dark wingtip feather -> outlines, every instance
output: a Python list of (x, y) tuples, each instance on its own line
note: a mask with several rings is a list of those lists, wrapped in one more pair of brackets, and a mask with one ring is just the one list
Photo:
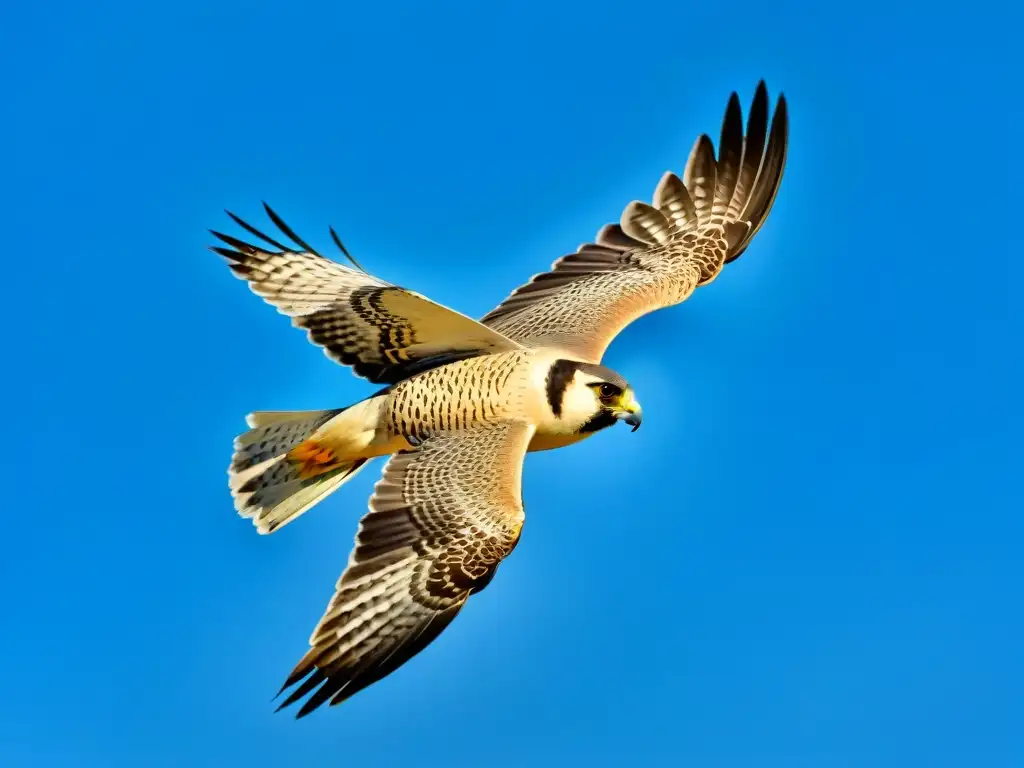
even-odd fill
[(253, 254), (257, 249), (250, 244), (226, 234), (210, 229), (209, 232), (218, 239), (237, 250), (239, 254)]
[(737, 93), (733, 92), (729, 99), (722, 122), (719, 137), (716, 182), (712, 211), (716, 221), (725, 221), (740, 173), (744, 143), (742, 107)]
[(265, 201), (261, 201), (266, 212), (273, 222), (281, 231), (284, 234), (302, 249), (317, 256), (321, 256), (318, 252), (296, 234), (270, 206)]
[(243, 262), (238, 252), (230, 249), (219, 246), (208, 246), (208, 249), (218, 254), (236, 264)]
[[(305, 702), (296, 714), (296, 719), (300, 719), (311, 713), (334, 697), (349, 682), (349, 678), (341, 677), (334, 679), (325, 677), (323, 684), (319, 686)], [(305, 691), (303, 695), (309, 692)]]
[(766, 80), (762, 78), (759, 81), (757, 86), (755, 90), (755, 99), (759, 98), (763, 98), (767, 103), (768, 95), (768, 91), (767, 87)]
[(784, 161), (788, 148), (788, 105), (784, 95), (781, 94), (777, 100), (769, 137), (769, 148), (775, 141), (781, 144), (781, 154)]
[(345, 247), (336, 232), (332, 225), (329, 229), (330, 234), (335, 244), (345, 257), (359, 270), (368, 274), (366, 269), (355, 259)]
[(225, 213), (237, 224), (251, 234), (283, 252), (290, 250), (287, 246), (270, 237), (246, 222), (229, 210), (225, 209)]
[(739, 116), (742, 125), (742, 104), (738, 92), (734, 91), (731, 94), (727, 104), (724, 122), (728, 121), (733, 115)]
[(748, 141), (752, 136), (760, 138), (761, 149), (763, 149), (764, 136), (767, 132), (769, 100), (768, 93), (764, 80), (762, 80), (755, 91), (747, 121), (747, 132)]
[[(760, 214), (758, 218), (762, 221), (767, 215), (777, 194), (785, 168), (785, 164), (788, 151), (788, 113), (786, 100), (780, 95), (773, 115), (761, 175), (757, 183), (760, 206)], [(751, 220), (752, 228), (759, 226), (757, 221)]]
[[(723, 118), (719, 137), (718, 156), (718, 161), (720, 165), (726, 164), (735, 167), (731, 169), (733, 174), (738, 174), (742, 157), (744, 131), (742, 107), (738, 94), (734, 91), (730, 98)], [(728, 195), (731, 196), (733, 189), (727, 189)]]
[(296, 665), (290, 673), (288, 677), (275, 697), (280, 696), (284, 691), (297, 683), (316, 669), (315, 664), (315, 660), (318, 653), (316, 648), (311, 648)]
[(759, 156), (756, 176), (739, 218), (750, 223), (747, 232), (737, 243), (726, 262), (731, 262), (741, 255), (767, 218), (779, 190), (784, 172), (788, 147), (788, 109), (785, 96), (780, 92), (769, 129), (768, 120), (768, 95), (763, 80), (757, 90), (748, 123), (748, 142), (752, 134), (758, 139)]
[(788, 104), (784, 93), (780, 92), (776, 104), (775, 116), (773, 118), (773, 122), (777, 119), (781, 119), (784, 125), (788, 128)]
[(315, 669), (310, 676), (283, 701), (274, 712), (278, 712), (292, 705), (316, 689), (327, 680), (326, 676), (320, 669)]

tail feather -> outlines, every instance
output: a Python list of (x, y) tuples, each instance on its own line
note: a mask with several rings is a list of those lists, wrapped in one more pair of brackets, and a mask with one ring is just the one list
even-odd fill
[(252, 429), (236, 438), (234, 445), (235, 452), (232, 460), (231, 471), (236, 472), (248, 469), (268, 460), (282, 455), (306, 439), (317, 429), (342, 412), (344, 408), (323, 411), (279, 412), (256, 412), (249, 414), (246, 418), (247, 423)]
[(345, 409), (299, 411), (259, 411), (250, 413), (246, 417), (247, 425), (252, 428), (274, 426), (283, 427), (287, 425), (323, 417), (321, 424), (345, 410)]
[(247, 416), (247, 423), (253, 428), (235, 439), (234, 454), (229, 471), (229, 484), (238, 514), (251, 519), (261, 534), (269, 534), (295, 519), (358, 472), (367, 461), (361, 458), (350, 462), (337, 462), (313, 474), (308, 472), (305, 464), (296, 461), (292, 451), (309, 439), (314, 432), (346, 409), (321, 411), (287, 412), (257, 412)]

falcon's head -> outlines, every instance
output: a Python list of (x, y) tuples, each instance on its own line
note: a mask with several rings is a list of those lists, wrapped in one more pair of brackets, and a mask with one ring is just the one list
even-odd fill
[(642, 410), (634, 397), (633, 390), (622, 376), (603, 366), (575, 361), (560, 359), (553, 363), (547, 377), (547, 399), (555, 418), (569, 431), (580, 433), (593, 432), (612, 425), (621, 420), (633, 427), (633, 431), (639, 428), (642, 420)]

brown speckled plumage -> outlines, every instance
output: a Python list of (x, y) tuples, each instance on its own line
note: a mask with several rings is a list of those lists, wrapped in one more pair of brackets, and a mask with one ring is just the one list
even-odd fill
[(481, 591), (491, 581), (500, 561), (516, 547), (524, 518), (521, 496), (521, 465), (533, 427), (519, 422), (505, 422), (472, 428), (459, 435), (438, 436), (426, 441), (417, 451), (400, 453), (390, 459), (370, 501), (370, 513), (361, 521), (355, 548), (324, 616), (310, 639), (311, 649), (291, 673), (283, 688), (300, 684), (280, 706), (287, 706), (310, 694), (299, 712), (300, 717), (326, 702), (337, 703), (383, 677), (424, 648), (452, 619), (471, 594)]
[(738, 257), (765, 220), (780, 186), (789, 138), (786, 100), (781, 96), (768, 133), (768, 94), (763, 82), (756, 91), (744, 135), (739, 97), (734, 93), (725, 112), (717, 160), (712, 140), (704, 134), (695, 142), (682, 177), (666, 172), (655, 191), (652, 205), (635, 201), (626, 206), (619, 224), (602, 227), (594, 241), (555, 262), (550, 271), (534, 276), (481, 320), (490, 327), (528, 347), (552, 346), (597, 363), (614, 337), (639, 316), (686, 300), (696, 287), (714, 280), (726, 263)]
[[(248, 418), (250, 430), (237, 438), (228, 480), (237, 510), (265, 534), (279, 529), (345, 482), (373, 457), (390, 455), (363, 518), (349, 560), (307, 652), (284, 683), (285, 707), (304, 699), (297, 716), (338, 703), (385, 676), (423, 649), (447, 626), (472, 594), (482, 591), (519, 540), (524, 518), (520, 478), (525, 452), (567, 446), (621, 420), (639, 428), (641, 412), (624, 377), (598, 364), (611, 340), (630, 322), (651, 311), (682, 302), (743, 252), (766, 219), (779, 188), (786, 159), (788, 128), (786, 101), (781, 96), (770, 122), (767, 89), (758, 85), (745, 126), (737, 94), (728, 101), (717, 151), (706, 134), (695, 142), (681, 177), (666, 172), (648, 203), (634, 201), (593, 239), (520, 287), (478, 322), (411, 291), (319, 255), (267, 207), (267, 214), (295, 249), (232, 217), (258, 244), (214, 232), (234, 274), (301, 328), (332, 359), (387, 388), (347, 408), (324, 411), (253, 413)], [(332, 230), (336, 245), (351, 259)]]
[(268, 215), (303, 251), (293, 251), (231, 214), (232, 218), (271, 249), (218, 232), (211, 233), (231, 248), (216, 246), (212, 249), (226, 258), (235, 276), (247, 281), (252, 291), (293, 319), (293, 325), (306, 330), (309, 341), (321, 347), (330, 359), (352, 367), (354, 373), (377, 383), (398, 382), (417, 372), (463, 358), (516, 348), (517, 344), (469, 318), (409, 290), (395, 286), (357, 269), (331, 261), (310, 248), (265, 204)]
[(498, 354), (469, 359), (431, 370), (395, 386), (386, 396), (386, 425), (392, 435), (411, 436), (422, 439), (438, 431), (455, 431), (494, 424), (506, 419), (525, 417), (521, 408), (525, 385), (525, 378), (529, 373), (532, 355), (525, 351)]

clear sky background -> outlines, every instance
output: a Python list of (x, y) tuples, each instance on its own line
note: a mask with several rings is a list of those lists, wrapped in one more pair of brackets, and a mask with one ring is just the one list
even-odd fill
[[(1024, 640), (1020, 415), (1014, 406), (1022, 326), (1009, 309), (1020, 283), (1020, 155), (1019, 20), (997, 2), (952, 6), (866, 1), (842, 11), (802, 3), (525, 3), (499, 10), (486, 4), (267, 3), (17, 3), (0, 12), (0, 197), (4, 234), (4, 509), (0, 646), (0, 764), (27, 766), (569, 765), (830, 766), (1019, 766), (1024, 764)], [(527, 458), (524, 538), (493, 583), (423, 655), (345, 704), (297, 723), (269, 701), (301, 653), (341, 571), (377, 472), (369, 470), (292, 527), (265, 538), (234, 514), (224, 481), (231, 441), (249, 410), (335, 407), (360, 399), (373, 388), (328, 361), (209, 252), (207, 227), (232, 230), (225, 206), (261, 225), (264, 198), (313, 244), (327, 247), (329, 223), (371, 271), (476, 316), (594, 233), (634, 198), (648, 200), (664, 170), (680, 170), (698, 133), (716, 134), (730, 90), (748, 102), (760, 77), (790, 101), (791, 145), (784, 185), (768, 222), (744, 256), (682, 306), (640, 320), (617, 339), (605, 360), (633, 382), (646, 411), (643, 430), (613, 429), (578, 447)]]

